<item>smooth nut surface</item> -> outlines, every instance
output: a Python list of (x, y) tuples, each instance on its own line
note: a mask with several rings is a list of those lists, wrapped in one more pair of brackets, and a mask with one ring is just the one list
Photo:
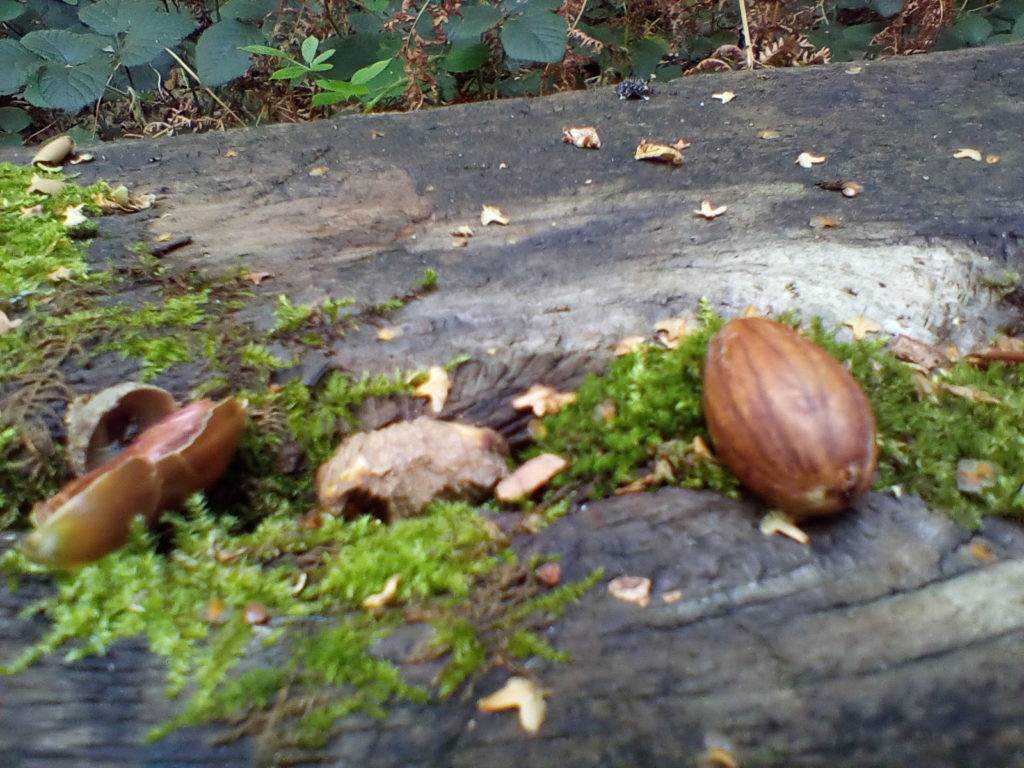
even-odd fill
[(871, 485), (877, 461), (874, 417), (869, 401), (852, 375), (824, 349), (784, 324), (763, 318), (732, 319), (712, 338), (705, 361), (703, 399), (705, 414), (717, 456), (753, 492), (797, 519), (837, 512), (853, 504)]

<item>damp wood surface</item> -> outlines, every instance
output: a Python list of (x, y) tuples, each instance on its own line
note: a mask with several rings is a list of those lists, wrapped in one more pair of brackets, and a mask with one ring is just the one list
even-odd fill
[[(351, 116), (317, 123), (95, 146), (80, 181), (107, 179), (159, 197), (151, 213), (104, 219), (88, 257), (97, 265), (125, 259), (127, 247), (163, 236), (192, 238), (163, 261), (216, 274), (238, 268), (269, 272), (248, 312), (255, 325), (270, 326), (278, 293), (304, 305), (349, 295), (366, 302), (384, 301), (435, 268), (440, 288), (394, 315), (404, 334), (385, 344), (367, 327), (302, 363), (357, 372), (426, 366), (468, 353), (443, 414), (511, 430), (518, 418), (507, 402), (536, 381), (569, 388), (608, 361), (613, 343), (707, 300), (726, 316), (749, 305), (840, 322), (855, 315), (876, 319), (887, 332), (970, 345), (1020, 316), (991, 289), (1006, 271), (1024, 271), (1024, 145), (1024, 47), (1019, 45), (868, 63), (687, 78), (658, 86), (652, 101), (619, 101), (609, 89), (392, 115)], [(915, 499), (870, 495), (847, 515), (810, 524), (811, 547), (759, 535), (759, 507), (701, 492), (666, 490), (590, 503), (540, 535), (517, 543), (522, 551), (562, 554), (566, 580), (604, 567), (607, 579), (624, 573), (652, 578), (652, 602), (646, 609), (611, 598), (600, 583), (545, 636), (573, 661), (534, 670), (550, 692), (548, 717), (537, 736), (525, 735), (511, 713), (477, 714), (473, 697), (428, 706), (397, 704), (387, 721), (351, 717), (321, 755), (335, 766), (696, 765), (706, 747), (727, 743), (743, 766), (1024, 765), (1020, 656), (1024, 646), (1024, 530), (999, 519), (970, 534)], [(0, 750), (15, 768), (267, 764), (258, 738), (211, 747), (217, 727), (185, 730), (148, 745), (143, 734), (177, 710), (164, 699), (161, 661), (128, 642), (104, 656), (65, 666), (53, 658), (0, 683)], [(16, 616), (46, 585), (29, 580), (19, 592), (0, 591), (0, 657), (9, 658), (45, 626)], [(693, 142), (680, 168), (633, 161), (633, 150), (641, 139)], [(561, 142), (562, 127), (593, 124), (602, 135), (601, 150), (579, 150)], [(76, 384), (88, 392), (120, 380), (122, 369), (83, 371)], [(364, 413), (371, 425), (411, 413), (406, 405), (382, 401)], [(857, 180), (865, 191), (851, 200), (815, 184)], [(481, 227), (480, 204), (500, 206), (510, 225)], [(995, 165), (952, 157), (963, 146), (1001, 156)], [(692, 215), (705, 199), (729, 209), (711, 221)], [(465, 248), (453, 247), (451, 232), (466, 224), (476, 231)], [(475, 696), (490, 692), (504, 681), (500, 670), (480, 681)], [(794, 162), (804, 150), (828, 157), (808, 170)], [(0, 160), (27, 162), (32, 151), (2, 150)], [(820, 217), (843, 218), (843, 228), (812, 228)], [(737, 96), (726, 105), (711, 96), (727, 89)], [(781, 138), (757, 139), (768, 128)]]

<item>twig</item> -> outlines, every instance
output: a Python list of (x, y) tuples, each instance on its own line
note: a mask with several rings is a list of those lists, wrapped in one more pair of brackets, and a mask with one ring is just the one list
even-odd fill
[[(241, 126), (245, 127), (247, 124), (221, 99), (208, 87), (202, 86), (208, 93), (225, 111), (236, 119)], [(170, 54), (189, 75), (197, 82), (202, 82), (198, 76), (174, 51), (169, 48), (165, 48), (165, 51)]]
[(746, 0), (738, 0), (745, 45), (744, 45), (747, 63), (747, 68), (752, 70), (754, 67), (754, 58), (750, 33), (746, 4)]

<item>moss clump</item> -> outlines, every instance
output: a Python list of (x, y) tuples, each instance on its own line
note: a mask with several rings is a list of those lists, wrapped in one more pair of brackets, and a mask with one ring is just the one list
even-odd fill
[[(962, 361), (925, 379), (887, 352), (884, 340), (840, 341), (818, 321), (804, 331), (839, 360), (846, 362), (867, 393), (876, 414), (881, 451), (879, 479), (874, 490), (916, 493), (967, 528), (977, 527), (986, 513), (1024, 517), (1024, 421), (1024, 366), (992, 365), (983, 370)], [(534, 452), (554, 452), (571, 458), (571, 467), (555, 481), (590, 487), (596, 496), (642, 479), (646, 485), (670, 484), (713, 489), (735, 496), (739, 483), (729, 471), (693, 450), (692, 438), (708, 436), (701, 407), (701, 364), (711, 338), (724, 321), (704, 307), (701, 327), (672, 350), (648, 344), (613, 362), (606, 374), (591, 377), (581, 386), (576, 404), (543, 420)], [(995, 465), (992, 484), (975, 490), (959, 490), (957, 469), (960, 460), (975, 460)], [(984, 394), (999, 402), (987, 402)]]

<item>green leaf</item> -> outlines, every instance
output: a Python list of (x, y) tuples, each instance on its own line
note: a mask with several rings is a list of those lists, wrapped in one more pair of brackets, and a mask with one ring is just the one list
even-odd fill
[(285, 59), (293, 62), (298, 66), (298, 62), (293, 59), (286, 53), (280, 50), (263, 45), (255, 44), (250, 45), (240, 46), (242, 50), (250, 53), (271, 56), (281, 59)]
[(463, 6), (460, 17), (453, 16), (446, 26), (446, 35), (448, 40), (455, 44), (466, 42), (478, 42), (481, 34), (490, 29), (500, 22), (503, 17), (499, 9), (491, 5), (479, 5), (467, 7)]
[(99, 0), (99, 1), (83, 7), (79, 11), (78, 15), (81, 22), (100, 34), (110, 36), (125, 32), (130, 27), (135, 3), (130, 0)]
[(196, 21), (189, 15), (182, 13), (158, 13), (151, 11), (147, 13), (134, 12), (130, 27), (125, 34), (119, 54), (120, 62), (126, 66), (135, 66), (147, 63), (166, 48), (174, 47), (196, 28)]
[(640, 78), (649, 78), (657, 67), (661, 59), (669, 51), (669, 43), (661, 38), (655, 37), (647, 37), (639, 40), (628, 48), (632, 63), (632, 76)]
[(568, 23), (564, 18), (548, 11), (527, 13), (511, 19), (501, 28), (501, 39), (505, 52), (510, 58), (519, 60), (551, 63), (561, 61), (567, 45)]
[(490, 59), (491, 51), (489, 47), (481, 43), (462, 43), (454, 46), (449, 54), (440, 60), (440, 65), (443, 70), (455, 73), (463, 73), (477, 70)]
[(16, 133), (31, 125), (32, 121), (30, 115), (25, 110), (14, 107), (0, 107), (0, 130), (12, 133)]
[[(323, 64), (333, 56), (336, 51), (333, 47), (322, 51), (318, 54), (316, 56), (310, 64), (313, 68)], [(330, 69), (332, 65), (327, 64), (325, 68)], [(321, 72), (322, 70), (316, 70)]]
[(977, 14), (972, 13), (961, 17), (952, 28), (964, 41), (968, 45), (973, 46), (982, 45), (992, 33), (992, 25), (988, 20)]
[(364, 85), (357, 85), (344, 81), (320, 79), (315, 82), (325, 92), (313, 94), (312, 101), (313, 106), (327, 105), (349, 100), (368, 93), (368, 88)]
[(26, 4), (18, 2), (14, 0), (0, 0), (0, 22), (12, 21), (22, 15), (28, 8)]
[(281, 5), (280, 0), (229, 0), (220, 7), (221, 19), (252, 20), (260, 20), (278, 9)]
[(870, 7), (881, 16), (885, 18), (889, 18), (901, 12), (905, 4), (905, 0), (871, 0)]
[(54, 63), (73, 66), (83, 63), (103, 54), (103, 47), (108, 39), (96, 35), (86, 34), (76, 34), (62, 29), (45, 29), (31, 32), (23, 36), (20, 41), (25, 48)]
[(1004, 0), (993, 11), (993, 15), (1004, 19), (1012, 21), (1024, 19), (1024, 0)]
[(32, 73), (36, 71), (43, 61), (28, 50), (19, 42), (7, 39), (0, 39), (0, 95), (17, 93), (25, 84)]
[(274, 71), (270, 76), (269, 80), (289, 80), (304, 75), (309, 69), (302, 65), (297, 65), (280, 68)]
[(380, 35), (373, 34), (355, 33), (343, 39), (330, 38), (330, 44), (338, 50), (331, 60), (332, 68), (328, 77), (340, 80), (348, 80), (355, 71), (382, 58), (380, 54)]
[(390, 0), (355, 0), (356, 4), (360, 5), (370, 11), (374, 12), (381, 13), (387, 10), (390, 4)]
[(350, 79), (352, 84), (361, 85), (365, 84), (383, 72), (393, 60), (391, 59), (384, 59), (362, 68), (356, 71)]
[(222, 85), (244, 74), (252, 61), (244, 49), (255, 42), (264, 39), (263, 34), (251, 25), (232, 18), (228, 18), (214, 24), (204, 31), (196, 43), (195, 58), (198, 76), (204, 85), (211, 87)]
[(71, 113), (76, 113), (84, 107), (94, 102), (102, 96), (108, 79), (114, 68), (105, 57), (72, 66), (63, 66), (52, 64), (45, 65), (38, 75), (38, 92), (45, 106)]
[(315, 57), (317, 49), (319, 45), (319, 40), (315, 36), (311, 35), (304, 39), (301, 45), (301, 53), (303, 60), (308, 63), (312, 63)]

